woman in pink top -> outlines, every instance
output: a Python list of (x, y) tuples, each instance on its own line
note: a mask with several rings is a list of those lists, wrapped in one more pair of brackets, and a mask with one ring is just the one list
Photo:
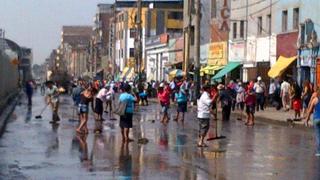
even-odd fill
[(158, 90), (158, 97), (160, 104), (162, 108), (163, 117), (162, 118), (161, 122), (163, 123), (167, 123), (169, 121), (169, 117), (168, 113), (170, 102), (170, 96), (171, 90), (170, 92), (170, 87), (166, 85), (165, 87), (164, 83), (161, 83)]

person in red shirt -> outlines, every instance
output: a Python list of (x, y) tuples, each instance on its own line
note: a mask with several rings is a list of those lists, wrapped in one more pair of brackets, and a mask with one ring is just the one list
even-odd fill
[(245, 99), (246, 108), (247, 118), (247, 122), (245, 124), (248, 126), (253, 126), (254, 124), (255, 116), (254, 118), (255, 109), (256, 97), (253, 89), (249, 90), (248, 89), (248, 93)]
[(164, 84), (165, 83), (161, 83), (158, 90), (158, 96), (157, 94), (161, 107), (162, 107), (162, 111), (163, 115), (161, 122), (163, 123), (167, 123), (169, 121), (169, 117), (168, 112), (170, 104), (170, 97), (171, 91), (169, 86)]
[(216, 85), (213, 85), (210, 91), (210, 97), (212, 100), (212, 108), (214, 119), (215, 120), (217, 120), (217, 101), (218, 97), (219, 93), (218, 95), (218, 90)]

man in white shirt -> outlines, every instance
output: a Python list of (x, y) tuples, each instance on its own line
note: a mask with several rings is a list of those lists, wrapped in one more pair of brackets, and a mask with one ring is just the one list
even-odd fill
[(257, 81), (254, 85), (254, 89), (256, 94), (257, 100), (257, 111), (259, 111), (259, 107), (262, 111), (264, 110), (265, 94), (266, 90), (266, 86), (264, 82), (263, 82), (261, 77), (259, 76), (258, 75)]
[(203, 92), (200, 98), (197, 102), (198, 107), (197, 105), (198, 110), (197, 117), (199, 121), (199, 138), (198, 147), (206, 147), (208, 146), (204, 143), (204, 139), (209, 129), (210, 115), (210, 107), (212, 103), (212, 99), (211, 99), (209, 94), (210, 92), (210, 87), (206, 85), (203, 88)]
[(269, 101), (271, 104), (272, 105), (273, 105), (276, 88), (276, 85), (273, 78), (272, 80), (271, 78), (271, 82), (269, 86), (269, 92), (268, 93), (269, 97)]
[(285, 111), (288, 111), (290, 107), (290, 98), (289, 93), (290, 85), (286, 80), (282, 80), (284, 81), (281, 84), (281, 91), (280, 95), (282, 100), (282, 104)]

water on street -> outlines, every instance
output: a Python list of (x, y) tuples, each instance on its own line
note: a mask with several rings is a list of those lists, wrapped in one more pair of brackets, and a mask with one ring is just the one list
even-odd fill
[[(231, 122), (219, 123), (219, 133), (228, 138), (207, 142), (210, 147), (201, 149), (196, 146), (197, 141), (198, 125), (196, 118), (196, 113), (189, 109), (184, 125), (171, 121), (168, 125), (164, 125), (159, 122), (159, 108), (158, 104), (152, 104), (147, 107), (140, 107), (138, 112), (134, 116), (134, 125), (131, 135), (136, 141), (127, 145), (122, 144), (120, 130), (118, 126), (118, 121), (110, 121), (105, 113), (106, 121), (103, 122), (104, 133), (96, 136), (93, 132), (95, 125), (92, 114), (89, 119), (89, 128), (90, 132), (88, 136), (80, 136), (75, 133), (77, 122), (69, 121), (73, 114), (71, 97), (65, 96), (61, 98), (60, 116), (62, 120), (58, 126), (49, 124), (51, 116), (50, 107), (45, 111), (41, 119), (34, 119), (45, 105), (43, 96), (36, 94), (33, 99), (33, 109), (27, 109), (25, 97), (21, 99), (21, 105), (18, 105), (10, 119), (5, 132), (0, 140), (0, 179), (139, 179), (171, 179), (192, 180), (215, 179), (219, 180), (232, 179), (320, 179), (320, 158), (314, 157), (313, 131), (282, 126), (257, 122), (254, 128), (244, 126), (243, 122), (232, 119)], [(139, 138), (148, 138), (149, 142), (143, 145), (137, 143)], [(214, 136), (214, 125), (209, 132), (209, 138)], [(175, 108), (171, 106), (171, 116), (175, 115)]]

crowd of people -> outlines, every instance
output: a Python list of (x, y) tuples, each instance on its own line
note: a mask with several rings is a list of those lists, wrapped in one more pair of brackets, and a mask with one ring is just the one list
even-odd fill
[[(135, 83), (134, 82), (94, 81), (86, 81), (81, 79), (73, 84), (71, 93), (75, 108), (77, 111), (79, 124), (75, 131), (80, 134), (89, 134), (87, 122), (88, 122), (89, 107), (94, 112), (96, 124), (104, 122), (103, 113), (108, 113), (112, 121), (115, 107), (118, 111), (120, 107), (116, 104), (125, 104), (124, 111), (120, 116), (119, 121), (123, 142), (131, 142), (134, 140), (129, 137), (134, 112), (137, 111), (136, 107), (140, 105), (145, 106), (149, 106), (148, 98), (157, 98), (161, 107), (161, 115), (160, 122), (165, 124), (169, 123), (171, 116), (169, 112), (170, 104), (174, 103), (177, 107), (173, 121), (184, 123), (185, 115), (190, 105), (197, 104), (197, 117), (199, 124), (199, 136), (198, 147), (206, 147), (204, 140), (207, 135), (210, 125), (210, 119), (218, 120), (218, 109), (221, 108), (221, 121), (229, 121), (232, 112), (237, 110), (239, 115), (238, 120), (243, 120), (245, 125), (253, 127), (255, 123), (255, 111), (264, 111), (266, 107), (273, 107), (277, 110), (289, 111), (290, 109), (294, 109), (294, 120), (309, 122), (311, 113), (315, 113), (314, 118), (320, 121), (320, 106), (318, 102), (320, 91), (314, 90), (313, 86), (307, 79), (301, 88), (297, 82), (285, 78), (280, 80), (276, 79), (271, 80), (267, 85), (260, 76), (256, 79), (246, 83), (239, 80), (232, 80), (226, 83), (215, 83), (211, 84), (207, 83), (202, 83), (200, 96), (196, 97), (195, 89), (195, 85), (192, 80), (181, 78), (175, 78), (169, 82), (164, 81), (160, 82), (156, 81)], [(59, 103), (59, 95), (64, 91), (57, 87), (54, 82), (50, 81), (45, 84), (46, 86), (45, 94), (47, 104), (51, 106), (53, 114), (51, 123), (56, 123), (61, 119), (58, 115)], [(316, 124), (318, 154), (320, 155), (320, 123)], [(30, 84), (26, 84), (26, 93), (29, 97), (33, 90), (30, 90)], [(96, 126), (94, 133), (102, 133), (102, 126)], [(30, 97), (27, 103), (32, 104)], [(246, 113), (246, 119), (243, 118)]]

